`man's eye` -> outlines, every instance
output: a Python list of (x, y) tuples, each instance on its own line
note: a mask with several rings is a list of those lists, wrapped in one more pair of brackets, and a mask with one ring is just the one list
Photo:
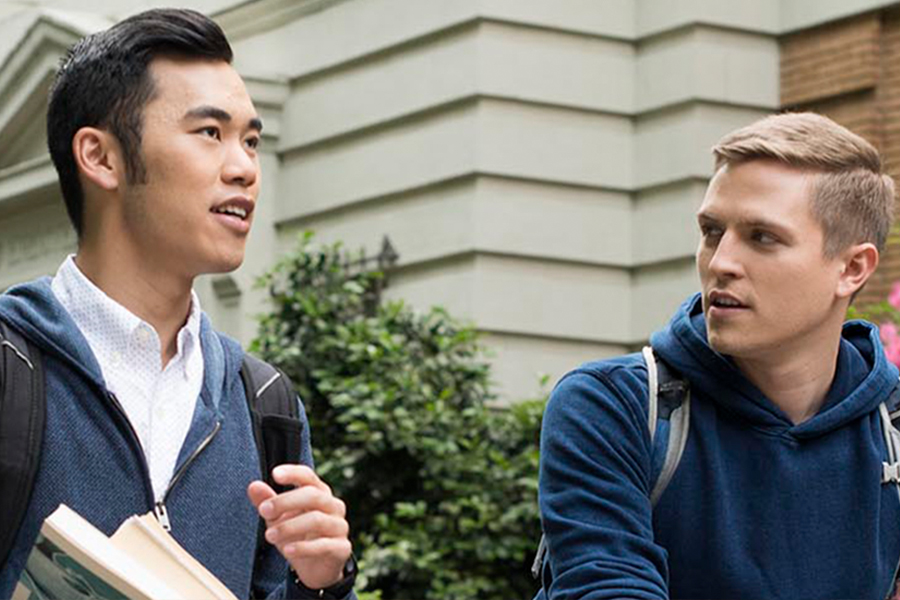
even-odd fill
[(765, 231), (754, 231), (752, 234), (752, 239), (756, 242), (763, 245), (769, 245), (774, 244), (778, 242), (778, 238), (771, 234)]
[(202, 128), (199, 132), (204, 135), (216, 139), (220, 139), (219, 128), (212, 126)]
[(717, 237), (721, 236), (722, 232), (721, 228), (709, 225), (701, 225), (700, 230), (703, 237)]
[(246, 139), (245, 144), (251, 149), (255, 150), (259, 147), (260, 141), (259, 137), (254, 136)]

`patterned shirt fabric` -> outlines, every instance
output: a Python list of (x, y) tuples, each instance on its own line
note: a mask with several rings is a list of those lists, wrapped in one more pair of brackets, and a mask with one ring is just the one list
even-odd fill
[(115, 395), (132, 425), (142, 446), (148, 464), (151, 482), (156, 500), (162, 499), (172, 478), (178, 456), (188, 431), (202, 386), (204, 371), (202, 349), (199, 341), (201, 308), (196, 294), (192, 291), (190, 312), (186, 323), (177, 334), (177, 353), (163, 369), (160, 338), (153, 327), (110, 298), (81, 272), (71, 254), (59, 268), (52, 282), (52, 291), (71, 316), (84, 336), (97, 359), (109, 391)]

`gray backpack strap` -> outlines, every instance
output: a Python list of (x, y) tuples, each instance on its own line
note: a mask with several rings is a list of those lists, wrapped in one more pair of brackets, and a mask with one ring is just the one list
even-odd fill
[[(891, 483), (900, 484), (900, 433), (894, 423), (900, 419), (900, 411), (897, 406), (897, 396), (900, 392), (900, 388), (895, 388), (888, 400), (894, 407), (895, 412), (891, 414), (885, 401), (879, 405), (879, 411), (882, 429), (888, 454), (888, 461), (883, 462), (882, 480), (883, 484)], [(900, 487), (897, 492), (900, 493)]]
[(658, 361), (651, 347), (647, 346), (641, 350), (647, 366), (649, 398), (648, 413), (648, 427), (655, 456), (662, 456), (663, 460), (650, 495), (651, 505), (655, 506), (664, 491), (670, 482), (679, 464), (685, 448), (689, 432), (690, 422), (690, 389), (686, 382), (673, 374), (664, 363)]
[(648, 409), (648, 428), (651, 442), (655, 441), (658, 418), (658, 398), (659, 392), (658, 387), (659, 383), (658, 376), (657, 363), (651, 346), (645, 346), (642, 350), (648, 373), (648, 390), (649, 394)]
[(888, 461), (883, 463), (882, 483), (900, 483), (900, 464), (897, 460), (898, 452), (898, 448), (896, 440), (896, 433), (891, 422), (886, 405), (883, 403), (879, 405), (882, 434), (883, 433), (888, 454)]
[[(690, 423), (690, 391), (688, 383), (671, 371), (664, 362), (658, 361), (651, 346), (647, 346), (642, 349), (648, 372), (648, 428), (653, 448), (654, 465), (658, 456), (662, 458), (662, 467), (652, 469), (656, 475), (650, 497), (651, 505), (655, 506), (658, 500), (670, 482), (679, 464), (686, 445)], [(532, 576), (536, 579), (541, 577), (548, 551), (546, 537), (543, 533), (531, 569)]]
[[(900, 381), (898, 381), (887, 400), (879, 405), (879, 413), (889, 461), (883, 463), (882, 484), (891, 483), (900, 484), (900, 432), (898, 428), (900, 424)], [(900, 487), (897, 492), (900, 493)]]
[[(900, 383), (892, 391), (888, 399), (879, 405), (879, 412), (882, 432), (884, 436), (889, 461), (883, 462), (882, 479), (882, 484), (893, 484), (900, 497), (900, 456), (900, 433), (898, 429), (900, 425)], [(893, 598), (900, 587), (900, 577), (895, 572), (888, 596)]]

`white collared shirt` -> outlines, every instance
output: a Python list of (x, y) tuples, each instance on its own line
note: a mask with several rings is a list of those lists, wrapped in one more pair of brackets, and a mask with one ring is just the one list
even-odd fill
[(202, 351), (199, 337), (201, 312), (197, 295), (192, 292), (191, 309), (186, 323), (177, 334), (177, 352), (163, 370), (160, 339), (154, 328), (106, 295), (79, 270), (72, 255), (63, 262), (52, 281), (52, 291), (70, 314), (96, 356), (109, 391), (115, 395), (137, 434), (147, 459), (153, 491), (157, 500), (161, 500), (171, 480), (178, 456), (185, 440), (202, 386), (204, 371)]

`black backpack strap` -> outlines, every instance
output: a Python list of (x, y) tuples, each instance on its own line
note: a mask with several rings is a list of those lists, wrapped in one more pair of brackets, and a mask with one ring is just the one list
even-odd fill
[[(241, 376), (249, 409), (260, 462), (261, 475), (269, 485), (279, 493), (288, 489), (274, 482), (270, 471), (276, 466), (286, 463), (297, 463), (302, 445), (302, 426), (297, 395), (288, 377), (279, 369), (249, 354), (245, 354), (241, 369)], [(265, 539), (265, 521), (260, 517), (257, 540), (255, 572), (263, 558), (267, 543)]]
[(37, 348), (4, 322), (0, 320), (0, 491), (0, 565), (5, 564), (30, 501), (31, 494), (39, 464), (46, 416), (46, 405), (42, 359)]
[(280, 493), (286, 489), (274, 483), (271, 477), (271, 469), (280, 464), (287, 463), (296, 463), (300, 454), (302, 432), (297, 395), (288, 377), (281, 371), (268, 363), (245, 353), (241, 371), (241, 375), (254, 429), (254, 434), (259, 454), (261, 472), (269, 484)]

